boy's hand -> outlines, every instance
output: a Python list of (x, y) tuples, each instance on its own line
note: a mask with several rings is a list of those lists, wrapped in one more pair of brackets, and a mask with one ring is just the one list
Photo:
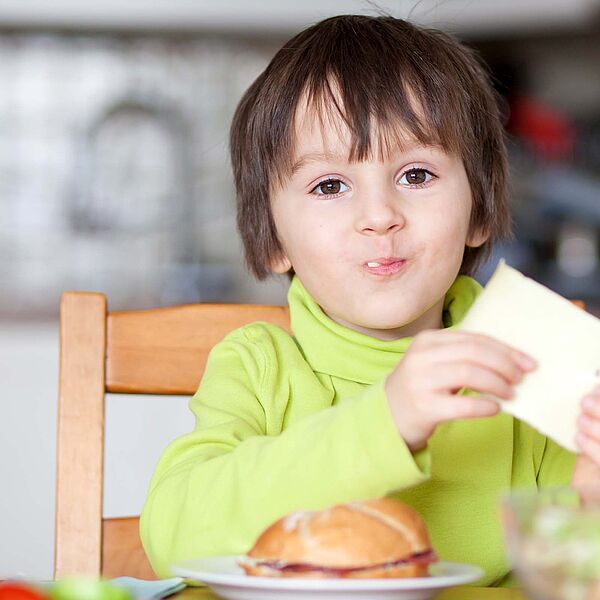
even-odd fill
[[(488, 336), (467, 332), (441, 329), (424, 331), (416, 335), (406, 354), (395, 369), (386, 379), (385, 388), (392, 415), (398, 431), (412, 451), (423, 448), (439, 423), (450, 420), (491, 416), (499, 412), (499, 404), (488, 395), (506, 399), (512, 398), (514, 384), (522, 380), (524, 373), (535, 368), (535, 363), (530, 357), (507, 345)], [(482, 396), (472, 397), (455, 395), (464, 387), (480, 392)], [(600, 432), (597, 442), (600, 453)]]
[(578, 430), (575, 441), (581, 452), (577, 459), (572, 481), (574, 485), (589, 484), (600, 484), (600, 386), (596, 386), (590, 393), (583, 397), (581, 401), (582, 413), (577, 422)]

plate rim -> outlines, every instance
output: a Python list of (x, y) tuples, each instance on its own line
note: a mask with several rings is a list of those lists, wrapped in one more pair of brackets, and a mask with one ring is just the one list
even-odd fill
[(459, 567), (466, 569), (464, 573), (414, 578), (384, 578), (360, 579), (338, 578), (317, 579), (299, 578), (281, 578), (254, 576), (249, 576), (244, 573), (213, 573), (192, 568), (190, 563), (196, 563), (203, 560), (216, 560), (231, 561), (234, 565), (236, 560), (244, 556), (240, 554), (205, 557), (177, 562), (171, 565), (170, 569), (173, 574), (204, 583), (208, 586), (221, 586), (242, 588), (267, 589), (342, 591), (413, 590), (438, 589), (462, 585), (476, 580), (484, 576), (484, 571), (477, 565), (447, 561), (439, 561), (435, 564), (448, 568)]

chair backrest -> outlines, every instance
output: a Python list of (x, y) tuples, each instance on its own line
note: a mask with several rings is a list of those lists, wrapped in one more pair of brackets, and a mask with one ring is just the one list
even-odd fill
[(58, 422), (55, 549), (55, 579), (73, 574), (111, 577), (126, 575), (148, 579), (155, 577), (142, 548), (138, 532), (139, 516), (103, 520), (102, 505), (104, 430), (104, 402), (106, 393), (190, 395), (196, 391), (208, 354), (213, 346), (231, 330), (254, 321), (268, 321), (289, 330), (288, 307), (232, 304), (199, 304), (149, 310), (108, 312), (105, 295), (96, 293), (68, 292), (62, 295), (60, 311), (60, 368)]

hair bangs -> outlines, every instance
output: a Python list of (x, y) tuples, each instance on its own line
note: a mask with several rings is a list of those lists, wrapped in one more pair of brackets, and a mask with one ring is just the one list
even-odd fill
[(443, 118), (448, 112), (432, 104), (431, 97), (426, 91), (401, 86), (390, 93), (378, 93), (366, 80), (359, 81), (357, 85), (345, 85), (346, 78), (332, 72), (328, 76), (308, 82), (305, 110), (317, 119), (324, 135), (333, 129), (340, 139), (348, 140), (348, 162), (358, 162), (377, 159), (383, 161), (415, 145), (440, 147), (449, 152), (459, 152), (458, 133), (451, 120)]
[[(448, 152), (460, 154), (461, 146), (460, 136), (465, 134), (464, 124), (456, 116), (462, 112), (457, 95), (448, 92), (456, 87), (451, 81), (440, 81), (440, 73), (429, 73), (418, 54), (406, 52), (406, 42), (400, 40), (396, 42), (388, 36), (381, 39), (368, 37), (360, 43), (350, 35), (351, 44), (342, 30), (325, 41), (325, 47), (308, 45), (308, 52), (299, 54), (292, 82), (288, 81), (292, 101), (288, 106), (294, 116), (288, 120), (290, 127), (284, 136), (271, 140), (277, 181), (281, 183), (290, 173), (293, 166), (297, 118), (301, 112), (318, 120), (324, 139), (331, 130), (348, 143), (348, 161), (353, 162), (377, 159), (385, 160), (415, 144), (440, 147)], [(450, 80), (457, 75), (450, 69), (446, 76)]]

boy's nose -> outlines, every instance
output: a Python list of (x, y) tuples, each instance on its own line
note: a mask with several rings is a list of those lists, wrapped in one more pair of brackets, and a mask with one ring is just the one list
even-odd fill
[(402, 229), (405, 223), (404, 217), (398, 205), (398, 199), (386, 199), (374, 199), (366, 200), (362, 206), (362, 209), (357, 219), (357, 228), (361, 233), (369, 235), (380, 235), (393, 232)]

